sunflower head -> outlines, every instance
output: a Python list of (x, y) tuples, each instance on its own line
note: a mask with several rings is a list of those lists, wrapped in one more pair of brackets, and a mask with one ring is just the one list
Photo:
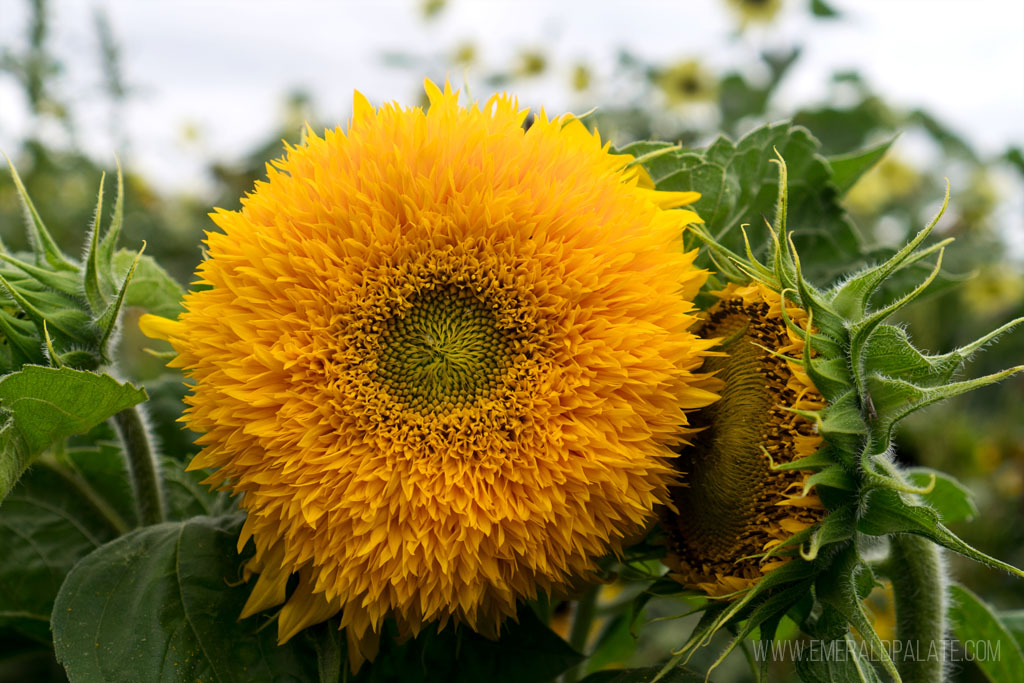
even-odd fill
[(71, 258), (62, 252), (48, 231), (12, 163), (10, 171), (25, 211), (30, 240), (34, 248), (31, 254), (11, 254), (0, 245), (0, 376), (17, 370), (27, 364), (69, 367), (82, 370), (95, 370), (111, 362), (110, 350), (127, 287), (139, 258), (125, 263), (116, 248), (123, 218), (123, 180), (118, 172), (118, 194), (110, 227), (100, 239), (104, 179), (101, 178), (95, 218), (83, 263)]
[[(982, 378), (953, 383), (952, 376), (969, 356), (1021, 320), (1015, 321), (956, 351), (931, 357), (914, 348), (903, 328), (886, 323), (886, 319), (919, 296), (938, 274), (946, 241), (927, 247), (922, 246), (939, 217), (887, 261), (860, 271), (829, 290), (818, 289), (803, 279), (799, 257), (786, 230), (786, 170), (780, 156), (780, 188), (770, 259), (762, 264), (749, 249), (741, 256), (719, 246), (701, 226), (694, 228), (730, 285), (719, 291), (700, 328), (703, 334), (720, 339), (720, 354), (706, 358), (704, 368), (724, 381), (721, 400), (695, 413), (691, 422), (704, 428), (677, 463), (684, 474), (672, 495), (676, 510), (663, 515), (670, 549), (667, 561), (674, 577), (686, 586), (722, 600), (708, 602), (706, 616), (678, 656), (687, 656), (726, 625), (734, 625), (737, 637), (718, 661), (757, 627), (763, 639), (771, 639), (780, 618), (792, 610), (802, 615), (802, 628), (821, 638), (843, 638), (852, 627), (896, 680), (900, 675), (871, 625), (862, 601), (876, 584), (875, 573), (888, 546), (887, 572), (896, 585), (908, 552), (926, 555), (923, 565), (943, 583), (937, 545), (1023, 577), (1023, 572), (973, 549), (948, 530), (926, 500), (936, 481), (916, 487), (893, 461), (891, 441), (894, 428), (906, 415), (935, 402), (997, 381), (1024, 368), (1015, 368)], [(921, 285), (882, 308), (872, 308), (871, 299), (892, 273), (937, 254), (931, 274)], [(930, 619), (941, 636), (945, 600), (940, 587)]]
[(403, 633), (415, 633), (427, 622), (457, 622), (491, 635), (520, 600), (564, 589), (651, 520), (655, 505), (667, 501), (675, 448), (689, 437), (687, 412), (713, 402), (715, 381), (699, 369), (710, 343), (695, 337), (693, 299), (706, 277), (682, 246), (682, 230), (699, 217), (680, 207), (696, 199), (695, 193), (658, 193), (632, 157), (615, 154), (571, 115), (551, 120), (541, 111), (526, 131), (526, 112), (506, 95), (467, 108), (428, 81), (429, 111), (388, 106), (375, 110), (357, 93), (351, 127), (314, 135), (276, 162), (237, 212), (219, 211), (198, 276), (204, 288), (188, 293), (180, 319), (143, 318), (143, 331), (169, 340), (192, 384), (185, 420), (205, 447), (190, 466), (215, 470), (209, 480), (239, 493), (248, 516), (238, 545), (256, 544), (247, 572), (259, 575), (244, 615), (279, 606), (280, 639), (340, 612), (353, 666), (372, 654), (384, 619), (394, 619)]
[(786, 301), (790, 328), (784, 316), (780, 294), (761, 284), (741, 286), (733, 283), (714, 293), (717, 299), (698, 329), (704, 337), (721, 339), (721, 355), (706, 358), (704, 367), (723, 382), (722, 399), (696, 413), (693, 425), (704, 428), (675, 462), (682, 475), (680, 485), (672, 488), (673, 509), (664, 510), (664, 524), (671, 542), (668, 562), (679, 582), (713, 596), (729, 595), (753, 586), (764, 574), (787, 562), (787, 555), (765, 555), (796, 533), (807, 530), (824, 517), (824, 506), (808, 484), (809, 472), (799, 469), (799, 460), (815, 453), (823, 442), (812, 420), (797, 411), (822, 410), (824, 400), (797, 362), (789, 359), (802, 357), (805, 340), (795, 329), (807, 330), (807, 314)]

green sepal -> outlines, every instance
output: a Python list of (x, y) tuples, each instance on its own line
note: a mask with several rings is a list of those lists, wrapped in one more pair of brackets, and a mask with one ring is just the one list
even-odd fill
[[(840, 395), (849, 389), (851, 381), (849, 374), (849, 368), (842, 357), (812, 357), (808, 354), (805, 358), (804, 369), (818, 391), (826, 398)], [(805, 354), (807, 347), (805, 343)]]
[(837, 397), (829, 398), (829, 404), (821, 411), (817, 424), (819, 433), (827, 440), (831, 440), (837, 435), (848, 435), (862, 437), (866, 426), (861, 411), (858, 394), (852, 389), (848, 389), (845, 393)]
[[(801, 541), (799, 552), (800, 556), (804, 561), (811, 562), (817, 560), (822, 548), (849, 540), (853, 537), (854, 520), (853, 506), (847, 502), (840, 506), (832, 508), (826, 517), (816, 525), (807, 531), (807, 538)], [(795, 541), (798, 534), (777, 547), (783, 547)], [(819, 491), (819, 498), (823, 492)]]
[(6, 374), (23, 365), (30, 364), (45, 364), (46, 360), (33, 323), (27, 320), (17, 318), (0, 309), (0, 331), (9, 343), (7, 347), (10, 351), (8, 358), (9, 366), (3, 369), (2, 374)]
[(37, 281), (43, 286), (60, 292), (69, 296), (74, 296), (78, 295), (80, 287), (78, 272), (74, 270), (53, 270), (27, 263), (7, 254), (0, 254), (0, 259), (19, 269)]
[(875, 454), (880, 453), (888, 448), (894, 426), (905, 417), (920, 409), (937, 402), (999, 381), (1024, 370), (1024, 366), (1019, 366), (974, 379), (939, 386), (922, 387), (903, 380), (873, 375), (867, 377), (867, 389), (872, 399), (877, 418), (871, 425), (871, 438)]
[(915, 348), (904, 329), (884, 323), (872, 333), (864, 349), (863, 364), (865, 374), (872, 374), (901, 379), (914, 384), (927, 387), (946, 384), (966, 357), (955, 352), (939, 356), (926, 356)]
[(813, 454), (787, 462), (775, 464), (770, 467), (774, 471), (807, 470), (817, 471), (833, 465), (837, 462), (835, 449), (829, 444), (825, 443), (817, 450)]
[(853, 321), (859, 321), (863, 319), (871, 297), (891, 274), (902, 267), (929, 235), (948, 207), (949, 197), (949, 185), (948, 180), (943, 203), (937, 215), (909, 242), (884, 263), (865, 270), (844, 282), (836, 291), (832, 297), (832, 305), (841, 315)]
[(7, 158), (9, 169), (20, 199), (25, 210), (30, 238), (34, 248), (38, 265), (44, 261), (55, 269), (77, 270), (77, 268), (62, 252), (47, 229), (39, 214), (11, 160)]
[(937, 544), (990, 567), (1006, 571), (1024, 579), (1024, 571), (989, 556), (975, 549), (963, 541), (942, 524), (936, 511), (931, 508), (907, 502), (899, 492), (881, 488), (870, 491), (865, 498), (866, 510), (859, 519), (857, 527), (860, 532), (875, 536), (898, 533), (914, 533), (925, 537)]
[(101, 229), (102, 207), (105, 174), (102, 174), (100, 181), (97, 204), (92, 228), (89, 237), (89, 244), (86, 258), (84, 282), (84, 293), (91, 309), (94, 314), (106, 308), (108, 301), (102, 290), (99, 263), (99, 233)]
[(757, 604), (743, 622), (734, 637), (719, 656), (708, 668), (708, 675), (722, 663), (729, 654), (749, 635), (757, 628), (766, 622), (780, 619), (810, 590), (814, 583), (813, 579), (807, 579), (778, 589), (772, 592), (762, 601)]
[(145, 242), (139, 251), (128, 270), (116, 298), (110, 303), (102, 315), (96, 320), (96, 324), (103, 332), (98, 346), (102, 355), (106, 356), (106, 346), (113, 333), (117, 323), (119, 314), (130, 282), (145, 248)]
[(803, 495), (807, 494), (811, 487), (828, 487), (845, 491), (854, 491), (857, 487), (857, 480), (847, 471), (841, 465), (835, 464), (813, 474), (805, 480)]
[(123, 173), (119, 160), (117, 160), (117, 192), (114, 209), (110, 226), (100, 242), (98, 255), (102, 265), (101, 272), (112, 273), (114, 266), (114, 256), (118, 239), (122, 230), (124, 213), (124, 188)]
[(873, 332), (886, 320), (919, 296), (928, 287), (938, 274), (941, 268), (943, 252), (940, 250), (936, 264), (929, 276), (916, 288), (899, 299), (881, 309), (872, 312), (865, 317), (849, 326), (849, 344), (848, 353), (853, 370), (853, 379), (859, 391), (865, 391), (863, 372), (863, 364), (864, 348)]

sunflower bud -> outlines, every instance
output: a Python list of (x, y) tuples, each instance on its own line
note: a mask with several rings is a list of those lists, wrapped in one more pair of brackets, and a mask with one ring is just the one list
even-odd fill
[[(852, 627), (895, 680), (901, 676), (871, 625), (862, 602), (876, 584), (875, 570), (891, 578), (898, 597), (922, 591), (911, 579), (927, 577), (931, 610), (910, 636), (941, 638), (945, 608), (944, 567), (937, 554), (939, 546), (1024, 578), (1024, 573), (967, 545), (943, 525), (939, 511), (926, 504), (935, 482), (916, 487), (892, 460), (892, 430), (904, 417), (939, 400), (991, 384), (1022, 370), (1022, 366), (977, 379), (954, 382), (951, 377), (973, 353), (1023, 320), (1016, 320), (966, 346), (946, 354), (929, 356), (916, 349), (903, 329), (885, 321), (921, 294), (939, 273), (945, 242), (921, 247), (942, 213), (885, 263), (866, 268), (829, 290), (819, 290), (803, 279), (799, 257), (786, 230), (786, 169), (780, 156), (780, 190), (770, 263), (759, 263), (749, 247), (743, 257), (722, 247), (699, 225), (692, 229), (708, 246), (723, 275), (735, 282), (719, 293), (702, 326), (703, 336), (719, 338), (724, 357), (708, 357), (703, 368), (725, 381), (721, 400), (695, 414), (693, 422), (704, 427), (694, 446), (679, 459), (683, 485), (672, 490), (676, 511), (664, 513), (672, 575), (686, 586), (722, 600), (708, 602), (706, 617), (677, 655), (684, 658), (726, 625), (738, 634), (719, 661), (757, 627), (763, 640), (770, 640), (781, 617), (801, 604), (802, 629), (820, 638), (843, 638)], [(874, 309), (868, 302), (894, 272), (936, 254), (936, 264), (922, 284), (885, 307)], [(876, 561), (888, 549), (888, 562)], [(901, 668), (930, 664), (904, 663)]]
[(61, 366), (82, 370), (95, 370), (111, 362), (109, 352), (127, 287), (138, 261), (138, 255), (125, 273), (118, 275), (118, 265), (124, 263), (116, 257), (116, 244), (123, 221), (123, 178), (118, 172), (118, 192), (112, 219), (105, 235), (100, 236), (104, 179), (101, 178), (94, 224), (89, 237), (84, 262), (80, 263), (65, 255), (49, 233), (12, 164), (11, 174), (24, 207), (33, 251), (27, 254), (11, 254), (0, 244), (0, 375), (12, 372), (27, 364)]

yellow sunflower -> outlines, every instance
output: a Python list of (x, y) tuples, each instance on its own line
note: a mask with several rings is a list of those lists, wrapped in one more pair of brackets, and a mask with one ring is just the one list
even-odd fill
[[(764, 554), (824, 518), (825, 508), (807, 484), (811, 471), (775, 468), (815, 453), (823, 442), (812, 421), (797, 411), (822, 410), (824, 401), (803, 369), (788, 358), (802, 358), (805, 339), (785, 323), (780, 294), (761, 284), (739, 285), (733, 283), (715, 294), (719, 298), (701, 327), (701, 335), (721, 339), (724, 355), (706, 359), (704, 369), (715, 373), (724, 383), (721, 400), (694, 415), (694, 424), (705, 428), (676, 462), (683, 473), (683, 486), (672, 487), (673, 510), (663, 511), (669, 543), (667, 563), (680, 583), (713, 596), (724, 596), (749, 588), (767, 573), (786, 563), (789, 558)], [(808, 326), (807, 313), (787, 302), (785, 313), (797, 329)]]
[(465, 109), (454, 92), (426, 83), (429, 111), (389, 105), (376, 110), (357, 92), (351, 128), (312, 135), (273, 164), (237, 212), (219, 210), (198, 275), (201, 288), (187, 294), (180, 319), (143, 318), (144, 332), (170, 341), (192, 385), (184, 422), (204, 436), (191, 468), (213, 468), (210, 481), (240, 493), (247, 516), (238, 548), (253, 540), (257, 549), (246, 570), (260, 574), (243, 615), (280, 605), (279, 640), (340, 612), (353, 667), (375, 654), (382, 621), (393, 617), (403, 634), (416, 634), (426, 622), (457, 622), (492, 636), (520, 599), (564, 588), (651, 520), (653, 507), (667, 500), (674, 450), (688, 435), (686, 412), (713, 402), (715, 382), (699, 369), (710, 345), (689, 331), (696, 319), (691, 300), (707, 277), (682, 246), (683, 227), (700, 219), (688, 210), (667, 210), (695, 201), (696, 193), (659, 193), (631, 156), (615, 155), (571, 115), (550, 120), (542, 111), (525, 131), (526, 112), (505, 95)]

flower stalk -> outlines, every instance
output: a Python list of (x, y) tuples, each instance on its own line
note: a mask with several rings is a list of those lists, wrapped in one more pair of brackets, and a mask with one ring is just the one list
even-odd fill
[(913, 534), (897, 534), (890, 537), (890, 556), (885, 571), (893, 586), (897, 626), (897, 637), (901, 644), (914, 649), (918, 656), (905, 657), (896, 662), (903, 683), (925, 683), (942, 680), (943, 658), (927, 656), (935, 648), (941, 648), (941, 642), (945, 635), (945, 616), (948, 603), (946, 592), (946, 578), (940, 548), (926, 538)]
[(128, 468), (134, 496), (139, 524), (143, 526), (157, 524), (166, 520), (166, 504), (158, 462), (138, 406), (120, 411), (112, 418), (120, 437), (127, 457)]

